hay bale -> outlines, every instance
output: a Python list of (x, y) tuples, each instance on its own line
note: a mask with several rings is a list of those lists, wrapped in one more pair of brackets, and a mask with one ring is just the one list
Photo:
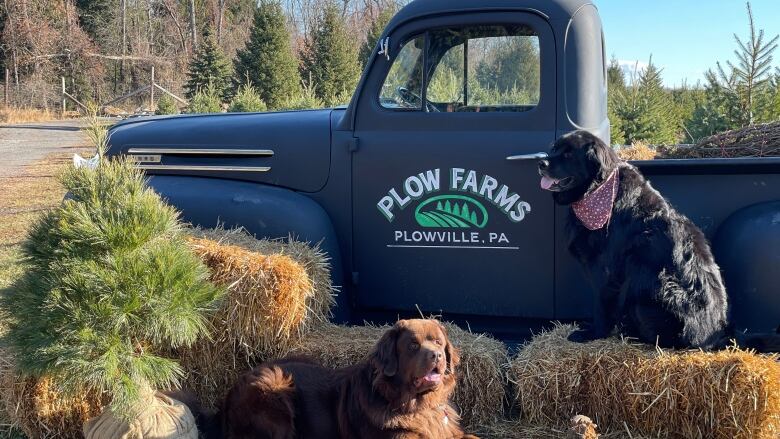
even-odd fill
[(50, 378), (24, 378), (18, 375), (8, 355), (2, 355), (3, 363), (0, 367), (0, 397), (6, 416), (14, 428), (22, 430), (28, 439), (50, 438), (55, 439), (71, 439), (82, 438), (82, 427), (84, 422), (100, 413), (105, 403), (97, 394), (83, 394), (66, 397), (59, 392)]
[(291, 240), (286, 242), (255, 239), (242, 230), (212, 230), (196, 229), (191, 232), (190, 245), (210, 269), (212, 282), (226, 287), (227, 292), (222, 304), (211, 317), (212, 335), (209, 339), (201, 339), (189, 348), (181, 349), (174, 353), (187, 373), (184, 385), (196, 393), (205, 407), (214, 408), (230, 388), (238, 375), (261, 361), (285, 355), (293, 344), (311, 327), (328, 321), (334, 301), (327, 258), (319, 249)]
[(630, 145), (621, 147), (616, 151), (619, 157), (624, 160), (652, 160), (656, 158), (657, 154), (657, 150), (645, 142), (639, 141), (635, 141)]
[[(461, 352), (461, 361), (458, 373), (458, 385), (452, 400), (460, 409), (463, 426), (468, 429), (496, 422), (503, 417), (506, 377), (503, 367), (507, 360), (507, 351), (503, 343), (483, 334), (473, 334), (449, 323), (445, 323), (451, 341)], [(366, 359), (372, 348), (389, 326), (351, 326), (324, 325), (313, 330), (292, 350), (293, 354), (305, 355), (331, 367), (343, 367), (355, 364)]]
[(329, 321), (335, 301), (336, 290), (331, 283), (330, 274), (330, 257), (317, 246), (291, 238), (286, 240), (280, 240), (256, 239), (242, 228), (226, 230), (221, 228), (215, 229), (207, 229), (195, 228), (190, 231), (190, 235), (197, 239), (205, 239), (221, 244), (236, 246), (248, 251), (265, 255), (278, 255), (287, 256), (303, 267), (309, 279), (311, 287), (311, 292), (306, 301), (306, 315), (300, 321), (301, 326), (299, 332), (303, 331), (310, 325)]
[(527, 424), (563, 426), (570, 417), (585, 412), (605, 431), (623, 431), (632, 436), (708, 438), (776, 438), (780, 433), (780, 367), (777, 356), (763, 356), (733, 348), (717, 352), (685, 351), (666, 351), (615, 339), (599, 340), (585, 344), (570, 343), (566, 338), (575, 327), (566, 325), (537, 336), (510, 361), (509, 380), (515, 385), (515, 400), (520, 412), (520, 422)]

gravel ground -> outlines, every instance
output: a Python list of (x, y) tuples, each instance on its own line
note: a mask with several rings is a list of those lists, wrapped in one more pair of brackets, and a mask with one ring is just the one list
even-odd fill
[(88, 146), (88, 141), (80, 129), (86, 123), (82, 120), (63, 120), (46, 122), (6, 125), (0, 125), (0, 177), (9, 177), (21, 174), (26, 166), (54, 152), (66, 152), (70, 150), (76, 151), (81, 148)]

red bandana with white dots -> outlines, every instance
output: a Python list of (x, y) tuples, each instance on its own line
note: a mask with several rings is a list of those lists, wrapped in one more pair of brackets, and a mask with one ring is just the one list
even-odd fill
[(595, 230), (603, 228), (609, 221), (611, 217), (613, 205), (616, 197), (619, 179), (617, 167), (604, 182), (600, 186), (588, 193), (580, 200), (572, 203), (572, 209), (577, 217), (588, 230)]

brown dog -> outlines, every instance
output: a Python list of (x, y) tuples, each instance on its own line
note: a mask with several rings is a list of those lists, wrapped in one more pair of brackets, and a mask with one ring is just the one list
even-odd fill
[(459, 361), (457, 351), (448, 340), (445, 328), (436, 320), (400, 320), (382, 336), (366, 362), (350, 367), (336, 370), (323, 367), (308, 360), (291, 358), (263, 364), (241, 377), (227, 396), (222, 412), (222, 432), (230, 439), (258, 438), (279, 439), (305, 438), (374, 439), (449, 439), (476, 438), (464, 434), (458, 423), (459, 419), (449, 400), (456, 384), (455, 369)]

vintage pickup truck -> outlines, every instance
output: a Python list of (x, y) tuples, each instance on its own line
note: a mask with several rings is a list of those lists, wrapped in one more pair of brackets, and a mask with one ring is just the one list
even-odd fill
[[(120, 123), (111, 129), (109, 155), (130, 155), (150, 176), (150, 185), (180, 210), (187, 221), (204, 226), (242, 226), (259, 237), (284, 238), (290, 236), (319, 245), (331, 256), (333, 283), (339, 287), (335, 319), (342, 322), (389, 321), (398, 317), (433, 313), (508, 340), (518, 340), (551, 321), (588, 320), (591, 292), (570, 253), (563, 234), (565, 213), (540, 186), (536, 160), (558, 136), (575, 129), (587, 129), (609, 142), (604, 35), (597, 9), (589, 0), (415, 0), (400, 11), (387, 26), (347, 108), (263, 113), (189, 115), (135, 119)], [(731, 295), (737, 328), (774, 332), (780, 316), (780, 158), (660, 160), (635, 163), (664, 195), (703, 229), (711, 241)]]

